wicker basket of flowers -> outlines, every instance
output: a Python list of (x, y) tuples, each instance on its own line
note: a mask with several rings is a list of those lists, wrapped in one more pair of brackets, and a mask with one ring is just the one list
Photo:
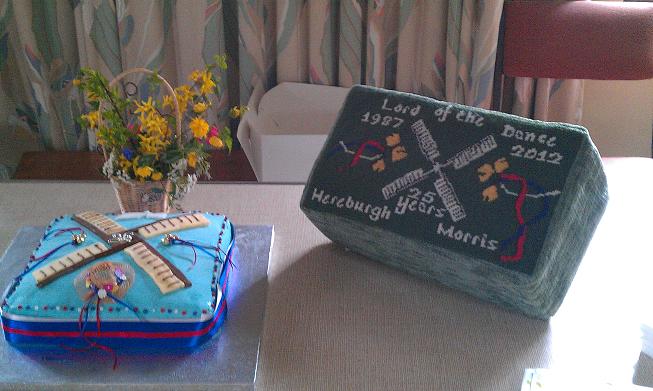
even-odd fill
[[(111, 82), (107, 82), (103, 75), (92, 69), (82, 69), (80, 78), (74, 81), (85, 94), (92, 110), (81, 116), (81, 122), (94, 132), (106, 160), (102, 171), (110, 180), (115, 191), (122, 212), (146, 211), (157, 212), (169, 212), (173, 206), (179, 209), (178, 201), (193, 187), (199, 176), (209, 176), (208, 148), (225, 148), (231, 150), (232, 138), (228, 127), (210, 126), (206, 119), (212, 105), (212, 100), (220, 91), (218, 85), (220, 79), (213, 74), (214, 68), (227, 69), (224, 57), (217, 56), (215, 64), (210, 64), (203, 70), (192, 71), (189, 79), (192, 83), (173, 88), (169, 82), (155, 71), (143, 68), (134, 68), (117, 75)], [(126, 79), (139, 74), (145, 74), (148, 85), (164, 91), (162, 99), (153, 99), (150, 95), (146, 100), (138, 97), (138, 86)], [(230, 110), (230, 116), (239, 116), (243, 109), (237, 107)], [(183, 130), (184, 124), (190, 129), (186, 137)]]

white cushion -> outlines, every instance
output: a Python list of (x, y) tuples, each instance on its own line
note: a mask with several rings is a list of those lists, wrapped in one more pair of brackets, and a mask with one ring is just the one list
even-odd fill
[(258, 129), (264, 134), (319, 134), (328, 135), (336, 120), (339, 110), (342, 105), (349, 90), (348, 88), (285, 82), (273, 88), (263, 95), (258, 107), (259, 125)]
[(306, 182), (314, 162), (334, 124), (349, 90), (348, 88), (284, 82), (263, 94), (258, 102), (254, 98), (249, 102), (250, 109), (242, 119), (238, 129), (238, 138), (248, 158), (259, 181), (270, 182)]

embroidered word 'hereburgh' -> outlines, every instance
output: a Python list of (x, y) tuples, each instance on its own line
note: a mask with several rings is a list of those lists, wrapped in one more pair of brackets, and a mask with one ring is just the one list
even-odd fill
[(329, 204), (337, 207), (338, 208), (344, 208), (358, 212), (367, 215), (371, 221), (377, 221), (380, 219), (388, 220), (391, 215), (391, 210), (386, 206), (375, 206), (365, 202), (355, 200), (350, 196), (347, 197), (329, 194), (325, 194), (324, 190), (319, 190), (314, 187), (311, 199), (325, 205)]

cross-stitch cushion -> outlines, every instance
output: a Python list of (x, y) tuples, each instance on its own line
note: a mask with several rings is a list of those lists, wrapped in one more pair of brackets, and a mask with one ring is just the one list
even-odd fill
[(327, 237), (373, 259), (462, 290), (476, 296), (540, 318), (547, 318), (555, 312), (562, 301), (607, 203), (607, 185), (600, 158), (585, 128), (570, 124), (542, 122), (404, 93), (356, 85), (349, 94), (333, 129), (314, 166), (301, 201), (302, 210)]

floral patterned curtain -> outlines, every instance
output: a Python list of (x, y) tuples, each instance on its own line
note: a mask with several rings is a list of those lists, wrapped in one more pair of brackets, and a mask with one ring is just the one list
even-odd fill
[[(94, 67), (110, 79), (126, 69), (137, 67), (156, 69), (173, 84), (185, 82), (184, 78), (193, 69), (202, 68), (205, 62), (211, 62), (214, 54), (225, 54), (222, 1), (204, 0), (32, 0), (0, 0), (0, 136), (4, 140), (2, 150), (18, 150), (19, 154), (0, 158), (0, 178), (7, 177), (15, 165), (22, 151), (39, 149), (78, 150), (93, 148), (95, 140), (80, 128), (75, 120), (85, 105), (70, 83), (81, 67)], [(215, 115), (227, 113), (228, 91), (223, 89)], [(144, 95), (148, 92), (146, 88), (141, 90)]]
[[(252, 93), (258, 88), (264, 91), (283, 81), (290, 81), (343, 86), (347, 87), (358, 83), (400, 90), (485, 108), (490, 108), (499, 25), (503, 1), (479, 0), (285, 0), (239, 0), (240, 102), (247, 104)], [(580, 122), (582, 103), (583, 83), (579, 80), (563, 80), (518, 78), (514, 84), (512, 113), (549, 121)]]
[[(489, 108), (491, 103), (496, 47), (503, 1), (476, 0), (63, 0), (0, 0), (0, 137), (4, 140), (0, 152), (9, 149), (15, 153), (38, 148), (69, 150), (94, 148), (94, 141), (74, 122), (84, 105), (72, 88), (71, 81), (80, 67), (90, 66), (100, 70), (109, 78), (131, 67), (141, 66), (160, 69), (161, 74), (175, 84), (192, 70), (211, 60), (214, 54), (227, 53), (231, 58), (230, 69), (222, 77), (231, 79), (221, 97), (215, 116), (223, 114), (230, 102), (246, 104), (257, 90), (260, 94), (282, 81), (348, 86), (359, 83), (417, 93), (435, 98)], [(515, 81), (513, 95), (513, 112), (520, 115), (550, 120), (579, 122), (582, 99), (582, 81), (538, 80), (520, 78)], [(0, 156), (0, 177), (8, 175), (17, 158), (10, 162)]]

